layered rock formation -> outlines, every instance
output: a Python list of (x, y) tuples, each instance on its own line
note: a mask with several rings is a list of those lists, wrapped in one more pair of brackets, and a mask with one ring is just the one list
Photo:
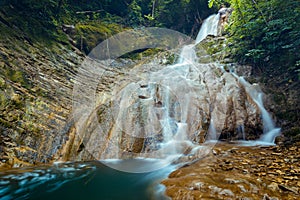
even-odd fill
[(83, 60), (83, 55), (77, 50), (61, 43), (49, 44), (32, 40), (24, 35), (21, 31), (11, 26), (0, 23), (1, 36), (0, 43), (0, 77), (1, 81), (0, 95), (1, 99), (0, 126), (1, 133), (0, 138), (0, 148), (1, 166), (13, 166), (15, 167), (34, 164), (51, 162), (58, 150), (68, 139), (69, 130), (72, 126), (72, 121), (69, 119), (72, 102), (72, 80), (76, 73), (77, 65)]
[[(207, 139), (215, 139), (219, 138), (231, 140), (240, 139), (256, 139), (262, 132), (262, 127), (259, 108), (246, 92), (244, 87), (240, 84), (238, 79), (215, 63), (202, 64), (198, 63), (180, 62), (174, 65), (166, 65), (166, 54), (162, 53), (150, 61), (133, 67), (120, 66), (119, 64), (104, 68), (105, 73), (100, 79), (94, 101), (96, 105), (95, 110), (89, 110), (90, 113), (83, 113), (88, 117), (81, 117), (77, 124), (77, 134), (80, 145), (84, 149), (73, 149), (71, 158), (85, 158), (87, 154), (91, 154), (97, 159), (111, 158), (146, 157), (155, 157), (160, 156), (160, 144), (175, 140), (179, 140), (178, 148), (180, 152), (173, 153), (188, 153), (189, 147), (179, 142), (188, 141), (197, 144), (202, 143)], [(251, 90), (257, 90), (255, 84)], [(216, 132), (212, 133), (212, 127)]]

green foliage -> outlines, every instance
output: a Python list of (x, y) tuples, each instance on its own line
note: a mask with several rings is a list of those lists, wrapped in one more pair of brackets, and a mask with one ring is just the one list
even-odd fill
[(115, 23), (110, 23), (94, 21), (90, 21), (88, 22), (83, 23), (79, 23), (75, 26), (76, 32), (76, 34), (72, 36), (73, 38), (76, 42), (76, 46), (87, 54), (97, 45), (104, 40), (117, 33), (122, 31), (123, 30), (122, 26), (119, 25)]
[(7, 17), (6, 19), (8, 23), (12, 26), (17, 27), (19, 30), (33, 38), (37, 39), (42, 38), (53, 38), (53, 34), (52, 34), (55, 29), (55, 24), (54, 26), (53, 21), (57, 16), (58, 12), (57, 7), (58, 6), (57, 1), (51, 0), (42, 0), (37, 3), (37, 2), (30, 0), (10, 0), (12, 1), (7, 1), (3, 3), (4, 5), (0, 7), (3, 12)]
[(210, 8), (214, 7), (219, 8), (222, 6), (220, 5), (224, 5), (228, 6), (230, 2), (230, 0), (208, 0), (208, 7)]
[(194, 32), (191, 33), (191, 28), (192, 30), (196, 29), (198, 32), (199, 26), (201, 21), (214, 11), (208, 9), (206, 0), (169, 0), (165, 1), (158, 1), (156, 5), (157, 5), (155, 14), (155, 18), (159, 25), (169, 28), (177, 30), (187, 34), (192, 34), (196, 35), (196, 33)]
[(231, 50), (232, 54), (239, 62), (250, 63), (260, 66), (270, 65), (293, 66), (296, 68), (296, 61), (300, 59), (300, 54), (298, 50), (300, 46), (300, 2), (296, 0), (285, 1), (277, 0), (261, 0), (257, 1), (251, 0), (231, 0), (230, 3), (234, 10), (231, 17), (231, 26), (229, 27)]
[(202, 20), (214, 11), (207, 8), (207, 0), (92, 0), (88, 1), (84, 0), (42, 0), (38, 1), (30, 0), (1, 0), (0, 17), (3, 13), (5, 21), (12, 27), (16, 27), (29, 38), (36, 39), (40, 42), (49, 42), (58, 41), (68, 43), (68, 38), (62, 36), (65, 34), (61, 31), (62, 24), (75, 25), (79, 23), (84, 24), (91, 21), (117, 23), (127, 27), (153, 26), (170, 28), (176, 30), (195, 36), (199, 29)]
[(18, 70), (14, 70), (7, 67), (4, 67), (4, 72), (5, 76), (9, 78), (12, 81), (19, 84), (23, 87), (27, 89), (30, 89), (32, 86), (30, 82), (27, 78), (25, 73), (22, 71)]
[(142, 24), (143, 24), (144, 18), (142, 16), (142, 10), (140, 6), (137, 2), (136, 0), (133, 0), (129, 6), (128, 7), (129, 11), (128, 16), (128, 24), (132, 26), (136, 26)]
[(121, 56), (121, 58), (128, 58), (134, 60), (140, 60), (147, 57), (152, 57), (158, 54), (158, 53), (163, 51), (162, 49), (156, 48), (146, 48), (148, 49), (143, 49), (137, 50), (130, 52), (127, 53)]

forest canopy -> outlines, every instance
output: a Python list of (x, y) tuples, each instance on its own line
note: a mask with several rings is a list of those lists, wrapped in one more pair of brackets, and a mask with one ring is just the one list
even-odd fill
[(223, 4), (230, 5), (234, 10), (231, 17), (230, 24), (227, 29), (229, 37), (230, 52), (235, 59), (243, 63), (250, 63), (259, 66), (277, 66), (279, 70), (281, 65), (285, 71), (286, 67), (290, 70), (300, 73), (299, 67), (300, 65), (300, 54), (299, 50), (300, 44), (300, 0), (294, 0), (285, 1), (279, 0), (208, 0), (209, 7), (219, 7)]

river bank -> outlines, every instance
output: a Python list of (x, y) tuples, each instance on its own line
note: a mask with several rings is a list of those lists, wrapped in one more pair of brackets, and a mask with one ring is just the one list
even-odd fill
[(291, 146), (238, 146), (234, 144), (224, 143), (218, 143), (206, 157), (192, 164), (183, 167), (171, 173), (168, 178), (161, 182), (166, 186), (166, 195), (174, 199), (275, 199), (299, 199), (300, 185), (300, 156), (299, 154), (300, 146), (299, 142)]

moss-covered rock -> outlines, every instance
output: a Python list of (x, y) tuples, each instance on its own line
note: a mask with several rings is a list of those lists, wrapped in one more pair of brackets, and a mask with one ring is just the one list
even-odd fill
[(83, 51), (87, 54), (96, 46), (101, 42), (113, 35), (120, 32), (124, 30), (124, 29), (121, 25), (114, 23), (109, 23), (98, 21), (87, 21), (83, 23), (79, 23), (75, 25), (75, 33), (74, 33), (70, 35), (71, 37), (75, 42), (76, 47)]
[(200, 59), (202, 63), (202, 59), (205, 62), (220, 61), (225, 62), (229, 62), (225, 59), (229, 57), (229, 55), (226, 48), (226, 38), (224, 37), (219, 37), (209, 36), (207, 37), (197, 45), (196, 50), (197, 48), (197, 55)]

